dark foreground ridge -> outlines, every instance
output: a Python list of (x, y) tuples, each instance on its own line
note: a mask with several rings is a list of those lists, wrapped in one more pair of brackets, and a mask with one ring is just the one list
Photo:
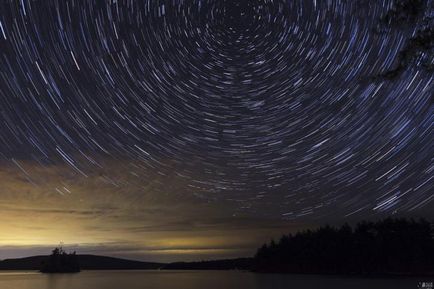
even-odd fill
[(279, 242), (272, 241), (268, 244), (263, 245), (256, 253), (252, 267), (253, 272), (282, 273), (365, 275), (369, 276), (382, 275), (411, 275), (415, 276), (434, 275), (434, 245), (432, 224), (422, 219), (418, 221), (402, 219), (393, 219), (389, 218), (378, 222), (362, 222), (357, 224), (354, 229), (346, 224), (339, 228), (325, 226), (313, 231), (308, 230), (295, 234), (282, 236)]

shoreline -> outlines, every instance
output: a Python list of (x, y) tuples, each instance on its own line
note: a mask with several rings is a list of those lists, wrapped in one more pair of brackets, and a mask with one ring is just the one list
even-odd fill
[(65, 272), (47, 273), (35, 270), (0, 269), (0, 275), (19, 275), (24, 274), (47, 275), (79, 275), (80, 273), (99, 272), (108, 272), (112, 273), (117, 272), (167, 272), (167, 273), (174, 272), (231, 272), (248, 273), (260, 275), (276, 275), (297, 277), (319, 277), (327, 279), (407, 279), (430, 278), (434, 279), (434, 274), (398, 274), (394, 273), (378, 274), (330, 274), (308, 273), (299, 273), (301, 272), (294, 273), (272, 272), (254, 272), (249, 270), (227, 269), (92, 269), (82, 270), (79, 272)]

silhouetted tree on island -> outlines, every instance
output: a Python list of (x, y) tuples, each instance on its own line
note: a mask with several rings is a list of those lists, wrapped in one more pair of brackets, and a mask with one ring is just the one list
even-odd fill
[(43, 264), (42, 268), (40, 271), (44, 273), (73, 273), (80, 272), (80, 268), (76, 252), (70, 253), (69, 254), (64, 251), (62, 247), (58, 247), (53, 250), (52, 253)]
[(282, 236), (279, 242), (272, 241), (258, 249), (253, 261), (252, 270), (258, 272), (301, 273), (328, 274), (364, 274), (368, 275), (385, 274), (407, 274), (411, 275), (426, 274), (434, 274), (434, 243), (430, 223), (422, 219), (418, 221), (402, 219), (393, 219), (389, 218), (378, 222), (359, 222), (353, 230), (347, 223), (339, 228), (325, 226), (313, 231), (307, 230), (299, 233)]

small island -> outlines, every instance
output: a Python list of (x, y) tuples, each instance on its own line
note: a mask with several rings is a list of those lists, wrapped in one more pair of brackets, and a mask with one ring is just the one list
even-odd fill
[(45, 273), (76, 273), (80, 272), (80, 268), (76, 252), (68, 253), (65, 252), (62, 247), (58, 247), (53, 250), (51, 255), (47, 258), (45, 262), (43, 262), (40, 272)]

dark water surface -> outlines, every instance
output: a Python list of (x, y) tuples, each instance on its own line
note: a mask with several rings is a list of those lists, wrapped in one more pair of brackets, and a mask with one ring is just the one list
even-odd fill
[[(154, 289), (168, 288), (179, 289), (248, 289), (252, 288), (263, 289), (314, 289), (322, 288), (339, 289), (396, 289), (405, 288), (415, 289), (422, 288), (420, 282), (428, 282), (432, 280), (422, 278), (394, 279), (363, 279), (308, 275), (253, 274), (248, 272), (228, 271), (86, 271), (76, 274), (56, 274), (50, 275), (33, 272), (13, 271), (2, 271), (0, 275), (0, 289), (141, 289), (145, 288)], [(424, 288), (433, 289), (428, 287)]]

